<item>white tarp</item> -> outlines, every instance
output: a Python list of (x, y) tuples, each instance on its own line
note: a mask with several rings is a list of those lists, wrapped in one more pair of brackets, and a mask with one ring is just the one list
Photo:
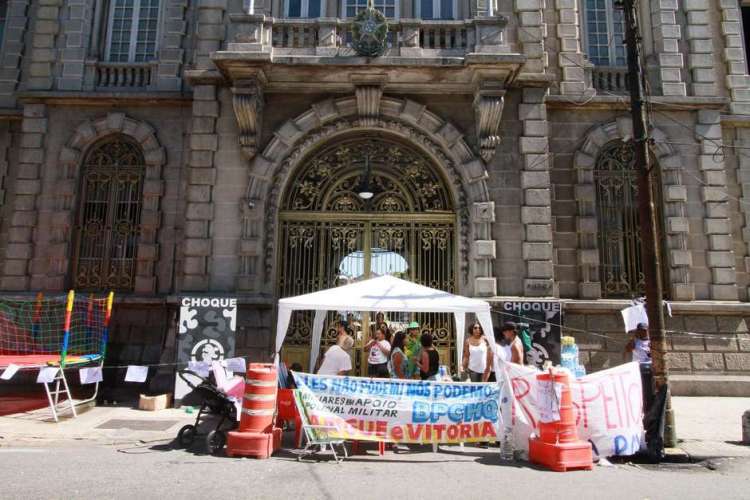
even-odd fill
[(486, 301), (459, 296), (386, 275), (339, 287), (279, 300), (276, 339), (276, 356), (280, 353), (289, 324), (292, 312), (296, 310), (315, 310), (316, 314), (312, 335), (311, 356), (311, 371), (317, 357), (325, 315), (325, 311), (341, 311), (438, 312), (453, 313), (456, 324), (456, 344), (457, 366), (461, 366), (463, 350), (465, 319), (466, 312), (475, 314), (485, 333), (486, 337), (494, 351), (495, 345), (489, 305)]

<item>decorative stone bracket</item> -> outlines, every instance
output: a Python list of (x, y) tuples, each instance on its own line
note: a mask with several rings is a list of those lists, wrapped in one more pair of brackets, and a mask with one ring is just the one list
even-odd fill
[(363, 126), (372, 126), (377, 120), (380, 113), (380, 104), (383, 92), (383, 86), (387, 79), (385, 75), (378, 74), (374, 75), (360, 75), (354, 74), (351, 78), (352, 83), (354, 84), (358, 115)]
[(496, 147), (500, 144), (501, 138), (499, 134), (502, 114), (504, 106), (504, 100), (505, 90), (501, 88), (480, 88), (475, 92), (474, 107), (480, 154), (485, 163), (489, 163), (494, 156)]
[(258, 141), (260, 137), (260, 131), (262, 120), (262, 114), (264, 102), (263, 91), (263, 82), (260, 78), (247, 81), (240, 81), (236, 82), (236, 86), (231, 89), (233, 93), (233, 107), (239, 128), (239, 142), (242, 153), (248, 160), (252, 159), (256, 155), (258, 148)]

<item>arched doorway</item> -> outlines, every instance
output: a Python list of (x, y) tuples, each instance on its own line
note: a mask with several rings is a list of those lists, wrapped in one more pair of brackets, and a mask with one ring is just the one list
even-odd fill
[[(456, 217), (453, 200), (446, 183), (429, 157), (413, 146), (381, 134), (367, 137), (358, 136), (336, 140), (324, 146), (308, 157), (291, 180), (280, 205), (278, 247), (279, 262), (278, 291), (280, 297), (299, 295), (382, 274), (393, 274), (431, 287), (456, 292)], [(454, 334), (451, 316), (446, 314), (403, 315), (384, 311), (395, 332), (411, 321), (419, 321), (423, 330), (433, 333), (443, 363), (450, 364), (455, 358)], [(348, 316), (355, 334), (354, 372), (365, 374), (366, 360), (360, 348), (370, 336), (370, 315), (344, 310), (329, 314), (322, 342), (323, 351), (335, 341), (335, 323), (340, 318)], [(299, 362), (307, 370), (313, 317), (311, 313), (294, 313), (282, 352), (287, 363)], [(369, 198), (361, 196), (364, 191), (372, 194)]]

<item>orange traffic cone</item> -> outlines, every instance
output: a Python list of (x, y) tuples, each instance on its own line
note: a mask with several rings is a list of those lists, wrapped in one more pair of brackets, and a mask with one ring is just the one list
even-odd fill
[(275, 365), (271, 364), (251, 363), (247, 370), (242, 411), (238, 430), (229, 432), (227, 438), (227, 456), (253, 456), (259, 458), (268, 458), (274, 451), (280, 447), (281, 437), (281, 429), (274, 426), (274, 420), (278, 386), (277, 369)]
[(533, 437), (529, 439), (529, 457), (531, 462), (548, 467), (552, 470), (562, 472), (575, 469), (582, 469), (591, 470), (593, 466), (592, 448), (591, 443), (579, 440), (577, 434), (576, 419), (573, 407), (568, 373), (561, 371), (555, 372), (551, 367), (549, 373), (537, 374), (537, 380), (555, 383), (561, 383), (563, 386), (560, 399), (560, 420), (546, 423), (539, 421), (539, 437)]

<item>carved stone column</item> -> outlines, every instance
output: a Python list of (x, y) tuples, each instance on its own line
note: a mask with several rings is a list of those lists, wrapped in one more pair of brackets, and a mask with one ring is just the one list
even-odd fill
[(263, 95), (263, 86), (266, 79), (259, 74), (259, 78), (235, 82), (235, 86), (231, 88), (233, 95), (233, 107), (239, 129), (238, 137), (241, 150), (247, 160), (254, 158), (257, 152), (261, 125), (264, 100)]
[(496, 147), (500, 144), (501, 140), (500, 133), (500, 126), (504, 104), (504, 100), (505, 90), (501, 84), (493, 82), (486, 82), (481, 85), (479, 89), (475, 92), (474, 107), (480, 154), (485, 163), (489, 163), (494, 156)]

